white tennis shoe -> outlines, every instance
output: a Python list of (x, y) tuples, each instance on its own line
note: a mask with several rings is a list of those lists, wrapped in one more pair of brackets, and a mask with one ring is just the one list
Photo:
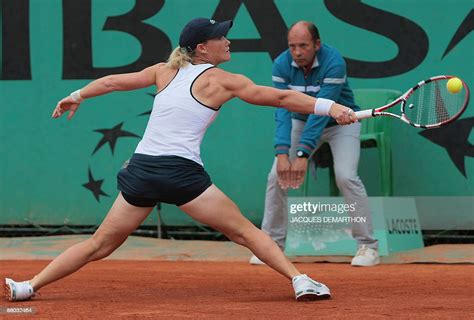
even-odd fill
[(7, 299), (11, 301), (23, 301), (31, 299), (35, 294), (34, 290), (28, 281), (19, 282), (15, 282), (15, 281), (9, 278), (5, 278), (4, 289), (4, 294)]
[(365, 245), (362, 245), (358, 250), (351, 263), (352, 266), (372, 266), (380, 264), (380, 258), (377, 250), (375, 249), (370, 248)]
[(330, 298), (331, 296), (329, 288), (327, 286), (312, 279), (305, 274), (301, 274), (292, 278), (292, 282), (295, 292), (296, 300), (299, 302), (306, 301), (310, 301), (326, 299)]

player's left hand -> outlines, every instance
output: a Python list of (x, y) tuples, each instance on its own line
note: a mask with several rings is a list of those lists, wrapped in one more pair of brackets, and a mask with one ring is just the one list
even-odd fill
[(72, 97), (68, 96), (58, 102), (58, 103), (54, 109), (52, 114), (52, 118), (57, 118), (67, 111), (69, 111), (67, 118), (69, 120), (72, 118), (79, 107), (80, 103), (77, 102), (72, 99)]

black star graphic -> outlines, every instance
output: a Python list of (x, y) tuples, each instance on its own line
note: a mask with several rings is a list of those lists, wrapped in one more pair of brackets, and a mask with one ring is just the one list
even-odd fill
[(474, 157), (474, 146), (468, 141), (470, 133), (474, 126), (474, 117), (471, 117), (459, 120), (445, 126), (437, 129), (429, 129), (419, 132), (419, 134), (434, 143), (446, 149), (450, 158), (459, 171), (466, 177), (465, 162), (465, 156)]
[(455, 34), (452, 38), (442, 57), (443, 58), (453, 49), (455, 48), (458, 43), (472, 31), (474, 30), (474, 10), (471, 10), (460, 25), (457, 30)]
[(106, 143), (110, 143), (109, 144), (113, 155), (114, 151), (115, 145), (119, 137), (135, 137), (140, 138), (139, 136), (133, 133), (126, 131), (121, 130), (121, 128), (123, 124), (123, 122), (110, 129), (98, 129), (93, 131), (97, 132), (101, 132), (104, 136), (99, 142), (94, 150), (92, 154), (93, 154), (99, 149)]
[(89, 166), (88, 172), (88, 176), (89, 182), (82, 185), (86, 188), (91, 191), (98, 202), (100, 202), (99, 195), (100, 197), (100, 195), (109, 197), (110, 196), (101, 190), (101, 186), (104, 180), (103, 179), (99, 180), (94, 180), (90, 167)]

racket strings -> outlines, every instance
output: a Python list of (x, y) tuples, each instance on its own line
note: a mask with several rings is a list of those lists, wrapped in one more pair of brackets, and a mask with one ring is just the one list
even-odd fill
[(407, 101), (404, 109), (406, 117), (410, 122), (421, 125), (433, 125), (442, 123), (449, 120), (458, 114), (464, 106), (466, 92), (464, 87), (460, 92), (456, 93), (449, 92), (446, 87), (447, 79), (442, 79), (427, 83), (416, 90), (411, 94)]
[(436, 98), (435, 103), (434, 115), (436, 118), (437, 123), (439, 123), (443, 122), (447, 120), (451, 117), (448, 111), (445, 106), (444, 100), (439, 85), (439, 81), (435, 81), (435, 94)]

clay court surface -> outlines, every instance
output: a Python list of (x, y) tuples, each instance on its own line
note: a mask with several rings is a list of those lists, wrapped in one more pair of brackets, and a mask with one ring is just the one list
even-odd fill
[[(265, 266), (251, 266), (244, 262), (150, 261), (135, 261), (105, 260), (90, 264), (75, 274), (40, 290), (41, 295), (31, 301), (12, 303), (5, 300), (0, 300), (0, 309), (11, 307), (34, 308), (36, 314), (23, 316), (0, 314), (0, 318), (95, 319), (115, 319), (119, 318), (138, 319), (358, 319), (470, 319), (474, 318), (473, 304), (474, 294), (474, 265), (453, 265), (427, 264), (383, 265), (370, 268), (354, 268), (347, 264), (331, 263), (298, 263), (297, 268), (326, 284), (332, 289), (333, 299), (323, 301), (300, 303), (295, 302), (291, 285), (287, 280)], [(49, 262), (42, 260), (2, 260), (0, 264), (0, 275), (3, 280), (6, 269), (13, 279), (24, 279), (33, 275)]]

